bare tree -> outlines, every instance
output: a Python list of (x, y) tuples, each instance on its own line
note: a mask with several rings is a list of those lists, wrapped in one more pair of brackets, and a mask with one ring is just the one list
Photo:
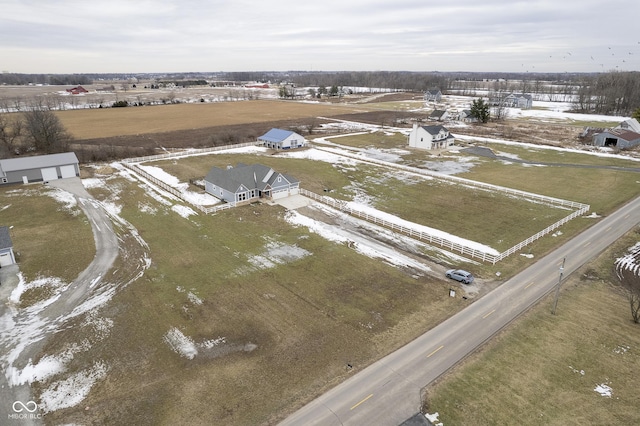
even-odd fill
[(616, 268), (616, 273), (621, 283), (627, 294), (633, 320), (636, 323), (640, 323), (640, 278), (631, 271), (630, 270), (621, 268), (619, 263)]
[(13, 98), (14, 107), (15, 111), (21, 111), (22, 107), (23, 100), (21, 96), (17, 96)]
[(10, 104), (10, 100), (7, 98), (0, 98), (0, 110), (4, 110), (3, 111), (8, 113), (11, 109)]
[[(623, 257), (617, 259), (614, 264), (614, 271), (622, 287), (627, 294), (633, 320), (636, 323), (640, 323), (640, 276), (636, 272), (635, 267), (628, 266), (631, 264), (635, 265), (640, 256), (640, 251), (638, 245), (634, 245)], [(640, 234), (640, 228), (636, 231)]]
[(500, 100), (497, 104), (492, 106), (491, 109), (491, 118), (495, 121), (500, 121), (505, 120), (508, 116), (508, 109), (505, 104), (504, 101)]
[(0, 114), (0, 156), (4, 157), (16, 155), (16, 151), (19, 146), (23, 132), (23, 122), (20, 117), (16, 115), (13, 119), (9, 119), (9, 114)]
[(41, 108), (35, 107), (24, 113), (24, 118), (25, 122), (24, 126), (26, 135), (33, 144), (37, 151), (48, 153), (62, 152), (66, 151), (72, 138), (66, 130), (57, 116), (52, 111)]

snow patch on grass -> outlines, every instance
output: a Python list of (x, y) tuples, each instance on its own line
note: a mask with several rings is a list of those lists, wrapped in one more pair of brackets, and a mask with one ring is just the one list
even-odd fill
[(598, 393), (602, 396), (611, 398), (613, 393), (613, 391), (611, 387), (606, 384), (598, 384), (594, 389), (594, 391)]
[(156, 215), (158, 211), (158, 209), (150, 205), (150, 204), (139, 202), (138, 205), (138, 209), (140, 212), (152, 215)]
[[(194, 342), (191, 338), (183, 334), (180, 330), (173, 326), (165, 335), (163, 339), (173, 351), (186, 358), (191, 359), (195, 358), (199, 353), (198, 347), (199, 348), (204, 351), (208, 351), (216, 347), (223, 345), (227, 343), (225, 337), (220, 337), (213, 339), (208, 339), (198, 343)], [(233, 346), (227, 347), (219, 348), (219, 355), (223, 355), (229, 353), (239, 350), (243, 350), (247, 345)]]
[(198, 351), (194, 342), (192, 339), (186, 336), (177, 328), (173, 327), (164, 336), (164, 340), (174, 352), (178, 353), (179, 355), (189, 359), (193, 359), (197, 355)]
[(192, 292), (188, 292), (190, 293), (187, 293), (187, 297), (192, 304), (197, 305), (202, 305), (203, 303), (202, 299), (201, 299), (196, 295)]
[(303, 258), (311, 254), (311, 253), (304, 249), (295, 245), (286, 244), (275, 241), (268, 241), (266, 245), (263, 253), (257, 255), (249, 256), (247, 260), (251, 266), (243, 268), (236, 273), (240, 274), (249, 273), (257, 269), (268, 269), (276, 267), (277, 265), (284, 264)]
[(84, 187), (88, 189), (93, 188), (106, 188), (107, 186), (104, 179), (96, 178), (86, 178), (81, 180)]
[(18, 283), (11, 293), (8, 300), (16, 305), (20, 304), (22, 295), (27, 291), (30, 290), (43, 287), (47, 287), (53, 291), (53, 294), (50, 298), (40, 301), (36, 304), (29, 307), (30, 311), (39, 311), (57, 299), (60, 292), (67, 288), (69, 284), (56, 277), (41, 277), (33, 281), (27, 283), (24, 278), (21, 272), (18, 272)]
[(618, 345), (613, 351), (614, 353), (619, 354), (623, 354), (627, 353), (630, 349), (630, 346), (628, 345)]
[(184, 218), (188, 218), (193, 215), (197, 215), (197, 214), (194, 210), (189, 207), (182, 205), (178, 204), (171, 206), (171, 210), (175, 212)]
[(69, 192), (63, 190), (58, 188), (51, 188), (51, 190), (45, 192), (45, 194), (52, 198), (57, 202), (63, 205), (63, 209), (68, 211), (74, 216), (78, 215), (82, 213), (78, 206), (77, 201), (74, 195)]
[(440, 413), (436, 412), (432, 414), (427, 413), (425, 416), (430, 423), (434, 426), (443, 426), (443, 422), (439, 422), (439, 414)]
[(42, 393), (40, 398), (41, 402), (41, 408), (45, 413), (61, 409), (75, 406), (85, 399), (95, 382), (104, 378), (108, 370), (107, 364), (101, 362), (97, 362), (90, 368), (79, 372), (66, 379), (52, 383)]

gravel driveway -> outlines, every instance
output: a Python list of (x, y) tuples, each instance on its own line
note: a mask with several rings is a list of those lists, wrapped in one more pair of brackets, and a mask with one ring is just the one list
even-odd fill
[[(48, 338), (55, 333), (64, 322), (67, 315), (89, 297), (92, 288), (96, 287), (111, 268), (119, 253), (118, 238), (114, 231), (110, 217), (97, 201), (87, 192), (79, 178), (69, 178), (49, 182), (49, 186), (54, 186), (71, 193), (75, 196), (79, 207), (83, 210), (91, 224), (96, 246), (96, 255), (91, 263), (65, 291), (52, 303), (38, 312), (30, 312), (11, 305), (8, 300), (8, 296), (18, 283), (16, 276), (19, 268), (14, 267), (12, 275), (3, 277), (0, 304), (0, 365), (4, 374), (0, 374), (0, 425), (7, 421), (13, 421), (19, 425), (41, 424), (42, 420), (38, 418), (39, 410), (28, 412), (33, 405), (28, 403), (32, 398), (29, 384), (9, 385), (9, 368), (13, 371), (23, 369), (39, 356)], [(27, 405), (26, 408), (14, 405), (15, 400)]]

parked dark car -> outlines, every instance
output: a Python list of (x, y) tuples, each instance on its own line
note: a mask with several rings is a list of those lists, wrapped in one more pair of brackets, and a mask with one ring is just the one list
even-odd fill
[(474, 280), (474, 278), (472, 274), (466, 271), (458, 269), (458, 270), (451, 269), (446, 272), (446, 277), (461, 282), (465, 284), (471, 284)]

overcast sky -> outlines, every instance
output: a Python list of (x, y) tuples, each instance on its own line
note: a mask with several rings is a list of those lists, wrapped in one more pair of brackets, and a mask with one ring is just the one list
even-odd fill
[(581, 72), (619, 70), (640, 71), (640, 0), (538, 0), (522, 1), (500, 0), (324, 0), (320, 1), (284, 0), (0, 0), (0, 71), (23, 73), (75, 73), (96, 72), (138, 73), (147, 72), (306, 70), (316, 71), (371, 70), (442, 71)]

